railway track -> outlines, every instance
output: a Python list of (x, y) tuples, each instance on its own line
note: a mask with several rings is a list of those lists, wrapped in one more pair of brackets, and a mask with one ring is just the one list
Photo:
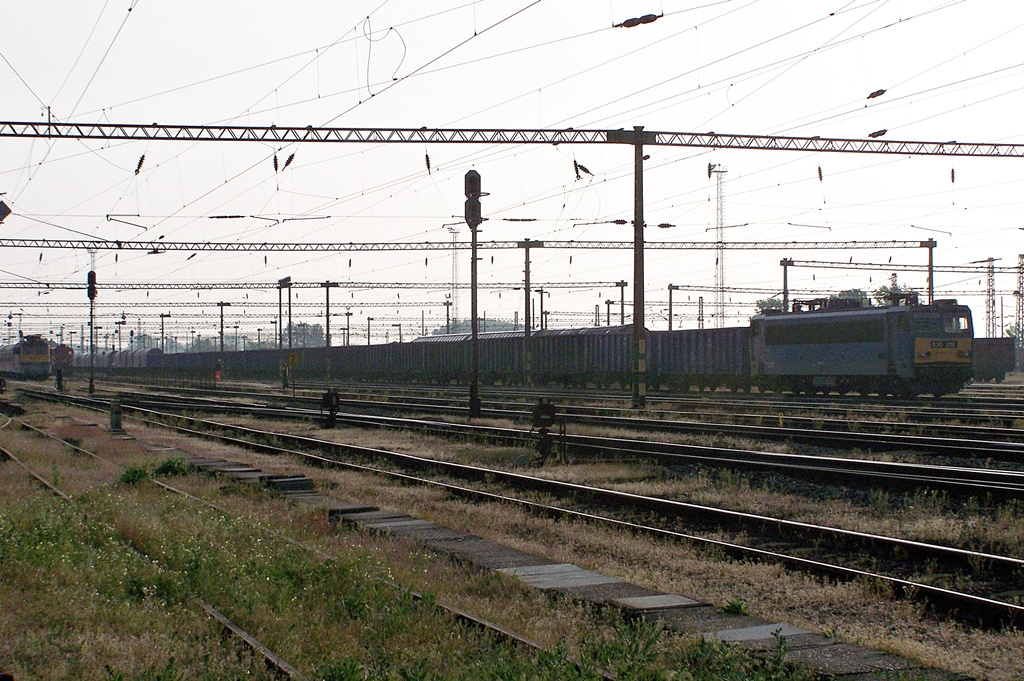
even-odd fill
[[(563, 454), (582, 459), (648, 460), (673, 470), (694, 465), (752, 471), (767, 471), (821, 483), (862, 487), (865, 483), (877, 488), (900, 490), (939, 490), (960, 498), (1024, 499), (1024, 472), (975, 467), (904, 463), (825, 455), (795, 454), (652, 441), (649, 437), (642, 439), (571, 434), (556, 438)], [(351, 413), (338, 413), (336, 423), (359, 427), (378, 427), (413, 431), (445, 437), (473, 438), (527, 448), (535, 446), (538, 437), (531, 430)], [(318, 421), (323, 417), (317, 409), (281, 408), (193, 398), (174, 399), (168, 396), (124, 395), (119, 395), (124, 405), (154, 409), (172, 409), (178, 413), (200, 409), (215, 413), (252, 416), (265, 419), (298, 419)], [(621, 427), (649, 431), (657, 426), (645, 423), (623, 423)], [(77, 399), (83, 404), (102, 405), (107, 402)], [(48, 393), (29, 393), (46, 399)]]
[[(195, 595), (194, 601), (205, 613), (219, 622), (225, 630), (261, 657), (277, 676), (301, 681), (307, 677), (248, 632), (229, 619), (201, 596)], [(556, 654), (550, 649), (527, 637), (489, 620), (431, 596), (429, 600), (434, 606), (459, 621), (487, 632), (509, 642), (527, 646), (545, 654)], [(30, 467), (13, 453), (0, 446), (0, 459), (5, 458), (13, 461), (45, 488), (71, 505), (76, 503), (73, 497)], [(7, 422), (0, 427), (4, 428), (13, 423), (42, 437), (56, 440), (72, 450), (111, 465), (117, 465), (98, 454), (24, 422), (7, 417)], [(270, 535), (273, 540), (286, 543), (321, 559), (333, 561), (336, 557), (261, 525), (246, 521), (250, 526)], [(170, 493), (232, 516), (234, 513), (214, 503), (196, 496), (160, 480), (149, 479), (150, 483)], [(423, 600), (425, 595), (390, 581), (385, 581), (381, 585), (396, 592), (406, 593), (416, 600)], [(142, 552), (126, 539), (124, 546), (147, 562), (159, 566), (159, 559)], [(601, 678), (612, 681), (616, 676), (604, 670), (591, 667), (592, 671)]]
[[(559, 406), (560, 415), (569, 423), (581, 425), (673, 434), (716, 434), (760, 440), (784, 441), (820, 447), (868, 450), (912, 450), (964, 459), (987, 459), (1015, 464), (1024, 463), (1024, 444), (1020, 430), (939, 424), (912, 424), (803, 417), (783, 417), (770, 414), (751, 414), (714, 421), (715, 416), (705, 413), (670, 411), (646, 413), (642, 417), (628, 410), (576, 406)], [(339, 405), (363, 413), (368, 411), (410, 413), (468, 417), (468, 406), (443, 398), (422, 398), (417, 400), (372, 398), (361, 394), (342, 395)], [(244, 398), (266, 409), (269, 405), (292, 404), (315, 410), (321, 406), (321, 395), (287, 398), (278, 393), (250, 393)], [(482, 416), (530, 421), (533, 406), (521, 403), (498, 403), (484, 401)], [(192, 390), (187, 394), (222, 397), (228, 394), (227, 390)]]
[[(921, 597), (968, 620), (989, 626), (1024, 622), (1024, 607), (1015, 600), (1024, 566), (1024, 559), (811, 524), (549, 479), (515, 472), (423, 458), (403, 453), (339, 444), (326, 440), (231, 425), (125, 404), (124, 411), (155, 425), (174, 423), (177, 430), (263, 451), (296, 455), (313, 465), (340, 466), (439, 487), (459, 496), (517, 504), (545, 514), (578, 517), (660, 537), (700, 543), (743, 559), (778, 561), (790, 567), (844, 579), (869, 578), (888, 584), (897, 591)], [(714, 540), (692, 529), (695, 525), (706, 532), (729, 531), (748, 537), (748, 542)], [(935, 574), (944, 574), (948, 583), (966, 582), (971, 588), (940, 587)], [(554, 505), (538, 502), (532, 495), (538, 492), (562, 500)], [(639, 522), (633, 519), (652, 516), (669, 519), (663, 523)], [(930, 575), (914, 575), (920, 565), (932, 566)], [(474, 488), (451, 480), (475, 482)], [(368, 461), (384, 462), (387, 466), (371, 465)]]
[[(305, 677), (294, 667), (248, 632), (228, 618), (198, 593), (192, 597), (195, 604), (209, 616), (217, 620), (229, 634), (241, 642), (262, 658), (278, 677), (302, 681)], [(41, 474), (33, 469), (12, 452), (0, 446), (0, 457), (10, 460), (27, 472), (29, 476), (45, 488), (72, 506), (76, 505), (75, 499)], [(142, 560), (163, 569), (157, 560), (140, 550), (129, 541), (123, 540), (123, 546)], [(80, 452), (97, 459), (111, 463), (96, 454), (66, 442), (64, 443)], [(175, 493), (183, 493), (167, 484), (155, 483)], [(0, 428), (8, 427), (14, 421), (9, 418)], [(47, 437), (53, 437), (38, 429), (31, 429)], [(82, 513), (87, 523), (91, 521), (87, 515)], [(18, 424), (23, 427), (31, 427), (22, 423)]]
[[(812, 416), (849, 418), (874, 417), (888, 418), (895, 412), (908, 421), (918, 423), (958, 420), (1011, 428), (1020, 421), (1024, 403), (1024, 387), (1005, 393), (999, 391), (1000, 385), (985, 385), (975, 386), (974, 392), (930, 400), (851, 395), (802, 396), (794, 394), (713, 392), (685, 392), (648, 395), (648, 405), (655, 410), (681, 406), (727, 413), (745, 413), (754, 407), (775, 415), (804, 414)], [(484, 399), (534, 401), (543, 395), (561, 403), (578, 404), (596, 401), (621, 402), (623, 410), (631, 410), (631, 396), (628, 392), (487, 386), (480, 391)], [(468, 399), (468, 389), (458, 386), (423, 386), (404, 384), (331, 383), (305, 380), (297, 385), (298, 389), (322, 391), (329, 387), (342, 387), (347, 390), (368, 395), (395, 394), (420, 397), (444, 395), (456, 402)]]

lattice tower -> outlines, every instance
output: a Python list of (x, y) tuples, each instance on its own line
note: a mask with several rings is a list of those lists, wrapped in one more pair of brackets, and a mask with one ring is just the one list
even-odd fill
[(1016, 312), (1015, 320), (1016, 324), (1015, 341), (1015, 347), (1018, 348), (1024, 347), (1024, 343), (1022, 343), (1022, 332), (1024, 332), (1024, 254), (1019, 254), (1018, 259), (1017, 284), (1015, 292)]
[(997, 324), (996, 319), (995, 290), (995, 279), (994, 258), (989, 258), (988, 263), (986, 289), (986, 334), (988, 338), (994, 338), (998, 337), (996, 331)]
[(724, 202), (723, 183), (724, 175), (728, 170), (723, 166), (709, 166), (710, 170), (716, 177), (716, 244), (715, 299), (715, 328), (723, 328), (725, 323), (725, 289), (726, 285), (724, 253)]
[(446, 227), (452, 236), (452, 267), (450, 296), (451, 302), (451, 317), (454, 322), (458, 319), (458, 281), (459, 271), (458, 267), (457, 238), (459, 231), (457, 227), (453, 226)]

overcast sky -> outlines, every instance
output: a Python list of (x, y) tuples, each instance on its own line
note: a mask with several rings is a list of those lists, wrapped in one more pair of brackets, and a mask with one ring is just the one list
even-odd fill
[[(638, 1), (508, 0), (233, 2), (94, 0), (19, 2), (0, 0), (0, 120), (278, 126), (630, 129), (857, 138), (885, 129), (884, 139), (1024, 143), (1024, 3), (971, 0), (797, 0)], [(464, 174), (474, 168), (483, 176), (483, 240), (630, 240), (633, 206), (632, 147), (609, 145), (300, 144), (1, 139), (0, 196), (15, 212), (0, 225), (0, 238), (95, 239), (237, 242), (451, 242), (470, 238), (462, 219)], [(649, 146), (645, 170), (646, 239), (653, 241), (714, 241), (717, 189), (707, 164), (723, 167), (725, 237), (731, 241), (937, 240), (936, 264), (959, 265), (995, 257), (999, 266), (1015, 268), (1020, 251), (1023, 159), (906, 157)], [(353, 342), (365, 342), (366, 316), (375, 317), (374, 342), (414, 335), (442, 323), (454, 267), (450, 250), (359, 253), (221, 253), (98, 251), (95, 266), (100, 283), (333, 281), (332, 313), (351, 305)], [(276, 317), (276, 291), (153, 291), (101, 291), (100, 324), (110, 329), (123, 310), (130, 326), (158, 334), (160, 313), (171, 313), (167, 335), (217, 334), (218, 301), (231, 302), (224, 319), (252, 339)], [(544, 302), (553, 326), (589, 326), (620, 290), (591, 282), (633, 281), (630, 251), (532, 250), (531, 282), (579, 285), (551, 290)], [(926, 250), (725, 251), (728, 325), (744, 324), (756, 301), (782, 289), (780, 259), (924, 265)], [(646, 254), (647, 327), (665, 329), (669, 283), (700, 289), (675, 292), (676, 327), (696, 327), (696, 300), (703, 295), (706, 318), (713, 312), (716, 253), (712, 251), (652, 250)], [(79, 329), (87, 313), (85, 292), (3, 289), (0, 308), (28, 333)], [(91, 258), (86, 251), (9, 248), (0, 253), (0, 281), (84, 282)], [(888, 272), (800, 267), (789, 270), (790, 286), (804, 296), (888, 284)], [(985, 277), (977, 273), (939, 273), (935, 292), (969, 302), (983, 335)], [(513, 285), (523, 280), (522, 250), (482, 250), (480, 282)], [(522, 291), (484, 290), (479, 311), (489, 319), (522, 317)], [(323, 324), (322, 290), (296, 290), (295, 320)], [(997, 310), (1013, 323), (1015, 274), (997, 275)], [(348, 288), (347, 282), (435, 284), (430, 290)], [(899, 283), (925, 289), (925, 274), (906, 271)], [(459, 251), (459, 282), (469, 282), (469, 254)], [(614, 25), (650, 13), (657, 21), (627, 28)], [(456, 302), (459, 318), (469, 315), (468, 290)], [(345, 317), (331, 319), (336, 341)]]

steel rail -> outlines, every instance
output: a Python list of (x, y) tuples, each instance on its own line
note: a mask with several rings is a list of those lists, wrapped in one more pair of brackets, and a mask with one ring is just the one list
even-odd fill
[[(901, 415), (913, 419), (906, 425), (922, 425), (922, 418), (926, 422), (941, 419), (998, 419), (1004, 423), (1001, 427), (1021, 438), (1021, 432), (1012, 425), (1020, 420), (1024, 402), (1019, 398), (978, 397), (974, 394), (946, 396), (936, 401), (842, 395), (834, 395), (803, 397), (791, 395), (758, 393), (695, 393), (683, 392), (648, 395), (649, 403), (681, 404), (748, 411), (753, 405), (763, 409), (775, 409), (770, 418), (775, 419), (786, 410), (840, 414), (861, 413), (869, 415), (881, 412), (888, 415), (897, 407)], [(488, 387), (480, 392), (485, 395), (518, 397), (532, 400), (542, 396), (555, 400), (591, 400), (598, 396), (594, 391), (582, 391)], [(458, 386), (402, 385), (382, 383), (348, 383), (341, 386), (378, 395), (383, 391), (396, 391), (400, 394), (410, 394), (423, 401), (422, 392), (463, 395), (465, 391)], [(298, 389), (322, 390), (340, 385), (336, 382), (308, 381), (297, 382)], [(600, 391), (601, 400), (629, 399), (628, 394), (612, 391)], [(1005, 413), (994, 412), (992, 408), (1005, 408)], [(575, 405), (560, 405), (560, 408), (571, 409)], [(887, 422), (894, 427), (900, 423)], [(633, 411), (625, 408), (620, 411)]]
[[(856, 423), (896, 428), (923, 426), (943, 420), (974, 419), (988, 421), (999, 420), (1002, 426), (976, 426), (951, 424), (947, 427), (963, 432), (976, 428), (975, 436), (984, 438), (999, 435), (1008, 441), (1021, 441), (1024, 435), (1012, 425), (1021, 419), (1021, 401), (1004, 400), (988, 404), (1005, 406), (1007, 411), (1001, 414), (984, 407), (973, 408), (980, 402), (977, 398), (945, 397), (935, 407), (927, 402), (853, 396), (826, 396), (819, 398), (801, 399), (788, 396), (757, 394), (733, 394), (728, 397), (711, 394), (669, 393), (662, 395), (647, 396), (649, 403), (667, 405), (660, 410), (648, 409), (649, 413), (668, 415), (679, 414), (712, 415), (705, 411), (688, 412), (669, 408), (675, 405), (688, 405), (692, 408), (713, 408), (747, 420), (762, 419), (782, 420), (801, 419), (821, 420), (812, 416), (790, 416), (787, 411), (829, 414), (847, 423), (852, 421), (844, 417), (855, 414), (867, 417), (880, 414), (889, 416), (896, 406), (906, 421), (869, 421)], [(552, 399), (591, 400), (596, 396), (593, 392), (566, 392), (509, 390), (489, 388), (484, 395), (533, 398), (546, 396)], [(625, 394), (601, 394), (602, 399), (629, 399)], [(565, 404), (558, 407), (567, 411), (586, 410), (582, 406)], [(626, 408), (606, 407), (604, 411), (631, 412)], [(751, 408), (761, 409), (763, 413), (749, 414)], [(327, 387), (326, 382), (316, 386), (323, 390)], [(438, 387), (430, 387), (429, 392), (439, 392)], [(307, 383), (304, 387), (313, 388), (315, 384)], [(366, 384), (352, 384), (352, 387), (362, 387)], [(402, 386), (402, 391), (408, 391), (409, 386)], [(305, 384), (299, 383), (297, 388), (302, 389)]]
[[(242, 628), (221, 613), (203, 598), (193, 594), (192, 598), (201, 609), (219, 622), (232, 634), (243, 642), (264, 659), (266, 663), (277, 675), (300, 681), (305, 678), (298, 670)], [(0, 446), (0, 455), (15, 462), (31, 476), (60, 498), (74, 507), (77, 503), (71, 496), (64, 492), (37, 473), (33, 469), (4, 447)], [(150, 556), (125, 540), (121, 543), (133, 553), (161, 571), (166, 570)], [(59, 440), (79, 451), (87, 451), (63, 440)], [(82, 512), (86, 520), (90, 520), (89, 516)], [(32, 431), (43, 432), (33, 427)], [(98, 459), (107, 460), (95, 455)]]
[[(696, 505), (613, 490), (551, 480), (511, 472), (440, 461), (382, 449), (340, 444), (315, 438), (276, 433), (131, 407), (126, 409), (160, 419), (170, 417), (194, 422), (223, 431), (260, 438), (271, 436), (290, 446), (277, 447), (261, 442), (252, 442), (240, 436), (213, 434), (215, 438), (234, 444), (296, 455), (317, 463), (353, 467), (357, 465), (303, 451), (295, 446), (321, 451), (339, 451), (345, 454), (373, 458), (383, 458), (394, 464), (419, 469), (425, 468), (439, 470), (450, 475), (484, 481), (499, 482), (560, 495), (581, 493), (621, 507), (627, 505), (645, 513), (676, 514), (681, 511), (692, 511), (757, 523), (766, 522), (774, 526), (822, 533), (819, 538), (856, 538), (891, 550), (898, 549), (921, 555), (952, 556), (973, 567), (986, 562), (1007, 570), (1024, 570), (1024, 560), (845, 530)], [(897, 577), (767, 550), (601, 516), (596, 514), (533, 502), (365, 466), (358, 466), (364, 470), (427, 484), (474, 497), (505, 501), (549, 513), (608, 523), (653, 535), (687, 540), (720, 548), (745, 557), (767, 558), (804, 569), (848, 579), (865, 577), (882, 581), (909, 593), (925, 595), (934, 602), (959, 609), (967, 609), (988, 625), (1003, 625), (1024, 620), (1024, 606), (942, 588)], [(210, 437), (212, 433), (173, 425), (177, 429), (203, 437)], [(166, 426), (162, 421), (145, 419), (147, 423)]]
[[(869, 555), (881, 557), (906, 552), (909, 557), (938, 560), (949, 566), (964, 566), (976, 571), (980, 565), (991, 565), (995, 571), (1024, 571), (1024, 560), (980, 552), (770, 517), (542, 478), (518, 473), (430, 459), (410, 454), (337, 443), (310, 437), (264, 431), (127, 405), (122, 405), (126, 413), (135, 412), (147, 423), (262, 451), (293, 454), (318, 463), (354, 467), (358, 465), (303, 451), (335, 452), (374, 459), (382, 458), (400, 467), (436, 470), (448, 475), (535, 490), (559, 496), (584, 496), (599, 503), (672, 517), (712, 518), (719, 524), (726, 522), (761, 525), (773, 534), (783, 530), (792, 531), (828, 546), (838, 540), (855, 542), (870, 549)], [(959, 611), (968, 610), (987, 625), (1001, 625), (1024, 621), (1024, 606), (850, 567), (757, 548), (713, 540), (668, 529), (635, 525), (612, 519), (616, 523), (660, 536), (681, 538), (725, 549), (735, 556), (768, 558), (815, 572), (846, 578), (867, 577), (880, 580), (913, 594), (922, 595)], [(569, 513), (582, 518), (603, 519), (595, 514), (509, 499), (514, 502), (559, 514)], [(105, 402), (96, 398), (74, 398), (44, 394), (47, 399), (101, 405)], [(165, 419), (175, 419), (218, 431), (201, 430), (191, 427), (168, 425)], [(363, 470), (400, 475), (362, 465)], [(488, 493), (469, 489), (467, 493), (479, 497)], [(281, 445), (266, 444), (267, 437), (275, 438)], [(448, 487), (443, 483), (428, 481), (433, 485)]]
[[(680, 421), (664, 419), (641, 419), (636, 417), (587, 414), (587, 408), (561, 407), (563, 415), (571, 415), (576, 423), (666, 432), (703, 434), (714, 432), (736, 436), (798, 442), (825, 447), (872, 447), (890, 450), (910, 448), (928, 452), (972, 458), (988, 458), (1005, 461), (1024, 461), (1024, 443), (1009, 440), (1018, 434), (1006, 428), (1001, 433), (1007, 436), (1007, 441), (972, 438), (950, 439), (950, 435), (962, 434), (975, 435), (984, 434), (986, 429), (973, 429), (968, 426), (945, 426), (945, 435), (918, 435), (850, 430), (849, 423), (858, 428), (874, 428), (874, 422), (806, 417), (783, 417), (802, 423), (794, 426), (757, 425), (734, 423), (713, 423), (706, 421)], [(465, 414), (466, 406), (458, 404), (426, 404), (358, 397), (353, 399), (342, 399), (340, 404), (357, 409), (371, 408)], [(522, 409), (489, 406), (484, 410), (488, 416), (528, 418), (532, 412)], [(821, 430), (815, 422), (827, 422), (846, 426), (845, 430)], [(763, 420), (779, 420), (779, 416), (759, 415)], [(312, 403), (319, 403), (319, 397), (303, 398)], [(265, 399), (279, 399), (279, 395), (266, 394)]]
[[(441, 599), (431, 596), (431, 603), (457, 620), (499, 636), (504, 639), (544, 652), (553, 652), (550, 648), (537, 641)], [(302, 679), (301, 675), (276, 654), (229, 620), (215, 608), (201, 599), (197, 599), (201, 606), (228, 630), (241, 638), (255, 650), (264, 656), (269, 664), (293, 678)], [(338, 557), (307, 545), (262, 525), (244, 520), (251, 526), (273, 537), (326, 560), (335, 561)], [(45, 437), (57, 440), (72, 450), (112, 465), (116, 464), (76, 444), (23, 421), (17, 421), (19, 425)], [(150, 482), (160, 487), (165, 491), (207, 506), (222, 513), (229, 512), (225, 508), (160, 480), (150, 478)], [(424, 600), (424, 593), (408, 589), (386, 579), (382, 583), (391, 588), (406, 591), (416, 600)], [(57, 494), (71, 502), (73, 500), (30, 469), (31, 474)], [(610, 681), (614, 681), (615, 674), (593, 667), (595, 673)], [(582, 663), (567, 653), (566, 660), (582, 669)], [(0, 445), (0, 459), (8, 454)], [(15, 421), (8, 416), (8, 423)]]
[[(943, 557), (957, 556), (965, 562), (990, 561), (1009, 569), (1024, 569), (1024, 560), (979, 552), (872, 534), (793, 521), (726, 509), (717, 509), (695, 504), (639, 495), (607, 489), (549, 480), (521, 474), (434, 460), (407, 454), (397, 454), (380, 450), (383, 454), (417, 466), (434, 466), (478, 478), (499, 477), (545, 488), (564, 489), (620, 500), (629, 500), (647, 510), (654, 508), (677, 514), (688, 511), (715, 516), (719, 520), (739, 520), (822, 533), (821, 538), (843, 537), (878, 543), (880, 548), (892, 549), (898, 547), (928, 552)], [(306, 445), (334, 447), (335, 443), (315, 438), (268, 432), (161, 412), (123, 401), (122, 410), (194, 420), (219, 428), (272, 436), (279, 439)], [(507, 436), (521, 438), (525, 435), (522, 431), (480, 426), (460, 426), (459, 432), (476, 432), (482, 437)], [(451, 426), (412, 419), (392, 419), (384, 417), (373, 420), (399, 424), (406, 428), (419, 430), (428, 425)], [(909, 464), (848, 460), (847, 462), (866, 468), (872, 465), (880, 464), (897, 469), (914, 467)], [(594, 447), (601, 448), (604, 443), (619, 443), (616, 439), (587, 436), (572, 436), (591, 442)], [(340, 445), (344, 450), (375, 454), (375, 449)], [(1000, 474), (982, 469), (961, 469), (983, 474), (991, 473)], [(287, 414), (289, 410), (270, 410), (269, 414)], [(702, 448), (719, 454), (728, 451), (716, 448)], [(353, 415), (352, 419), (361, 423), (365, 417)], [(752, 452), (782, 457), (794, 457), (800, 455), (779, 455)], [(740, 450), (732, 450), (744, 455), (753, 453)], [(689, 445), (685, 448), (703, 449)]]
[[(665, 510), (679, 511), (688, 509), (715, 514), (722, 519), (741, 519), (749, 521), (759, 521), (812, 531), (821, 531), (839, 536), (876, 540), (889, 548), (899, 546), (933, 550), (938, 554), (956, 555), (974, 560), (1006, 561), (1004, 567), (1024, 568), (1024, 559), (1009, 558), (949, 547), (942, 547), (912, 540), (905, 540), (773, 518), (725, 509), (712, 509), (700, 505), (628, 494), (615, 491), (565, 483), (571, 489), (585, 490), (594, 494), (624, 495), (629, 499), (642, 499), (644, 504), (650, 506), (663, 505)], [(812, 458), (801, 455), (781, 454), (664, 443), (649, 443), (591, 436), (569, 436), (571, 440), (601, 451), (612, 449), (640, 453), (649, 445), (684, 451), (676, 457), (684, 457), (686, 451), (721, 457), (733, 455), (742, 463), (745, 457), (760, 456), (765, 461), (802, 461), (805, 467)], [(888, 475), (911, 479), (917, 465), (892, 462), (880, 462), (856, 459), (822, 459), (823, 470), (834, 472), (844, 463), (843, 471), (852, 474), (874, 474), (872, 468), (894, 471)], [(993, 480), (993, 490), (997, 484), (1018, 489), (1024, 480), (1024, 475), (1009, 472), (947, 467), (934, 467), (943, 471), (949, 481), (955, 481), (958, 473), (975, 475), (980, 480)], [(460, 426), (453, 430), (462, 435), (474, 433), (482, 439), (500, 438), (506, 441), (532, 442), (533, 438), (528, 432), (485, 426)], [(370, 417), (373, 422), (420, 431), (433, 427), (448, 430), (453, 424), (432, 422), (415, 419), (395, 419), (388, 417)], [(485, 477), (496, 471), (441, 461), (441, 467), (451, 466), (462, 472), (480, 470), (476, 477)], [(321, 445), (325, 440), (275, 433), (274, 437)], [(155, 410), (135, 405), (130, 401), (122, 401), (122, 409), (147, 413)], [(338, 420), (361, 424), (368, 418), (361, 415), (339, 415)], [(295, 410), (266, 410), (259, 410), (263, 416), (296, 414)], [(512, 473), (502, 473), (518, 480), (535, 482), (543, 479)], [(435, 460), (411, 456), (409, 460), (421, 465)], [(242, 427), (214, 424), (218, 427), (237, 428)]]
[[(581, 435), (558, 437), (568, 453), (605, 459), (617, 456), (652, 459), (665, 466), (696, 464), (705, 466), (777, 471), (814, 480), (828, 479), (834, 485), (837, 475), (851, 478), (843, 484), (863, 479), (890, 487), (939, 489), (961, 496), (992, 496), (1002, 499), (1024, 499), (1024, 472), (970, 467), (926, 465), (829, 456), (815, 456), (642, 440)], [(349, 413), (338, 413), (335, 420), (358, 427), (375, 426), (445, 435), (471, 436), (480, 439), (530, 447), (536, 443), (536, 436), (529, 431), (489, 426), (475, 426), (406, 418)], [(147, 408), (191, 409), (200, 408), (221, 413), (246, 414), (261, 417), (320, 419), (323, 415), (311, 409), (277, 408), (256, 404), (223, 403), (210, 398), (175, 399), (171, 396), (132, 396), (124, 403)], [(675, 430), (668, 421), (600, 418), (592, 423), (644, 430)], [(350, 408), (401, 408), (410, 406), (401, 403), (342, 400)], [(528, 412), (502, 412), (488, 408), (486, 412), (493, 415), (528, 417)], [(702, 424), (686, 424), (686, 429), (703, 434), (709, 429)], [(735, 429), (729, 423), (709, 426), (727, 433)], [(435, 409), (446, 413), (465, 408), (447, 405)]]

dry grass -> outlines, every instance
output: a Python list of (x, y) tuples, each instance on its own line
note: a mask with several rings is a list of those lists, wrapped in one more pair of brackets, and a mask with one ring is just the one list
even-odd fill
[(0, 509), (0, 534), (4, 539), (0, 563), (0, 665), (17, 678), (62, 679), (161, 678), (167, 671), (182, 675), (173, 678), (217, 679), (244, 676), (258, 680), (272, 677), (244, 650), (223, 646), (220, 627), (187, 602), (164, 603), (126, 589), (126, 584), (147, 581), (153, 571), (101, 529), (85, 526), (78, 515), (54, 497), (36, 494), (36, 498)]
[[(144, 465), (151, 469), (162, 457), (133, 443), (111, 443), (99, 429), (63, 424), (61, 431), (89, 448), (103, 444), (116, 466), (69, 454), (67, 449), (26, 433), (1, 433), (7, 445), (25, 452), (37, 467), (50, 457), (55, 478), (76, 488), (79, 504), (90, 514), (90, 526), (63, 521), (52, 525), (66, 532), (67, 553), (79, 552), (78, 560), (61, 560), (61, 571), (48, 566), (38, 573), (47, 580), (36, 589), (0, 589), (0, 607), (15, 613), (0, 645), (0, 663), (25, 677), (50, 664), (56, 678), (199, 678), (260, 677), (221, 642), (210, 622), (184, 605), (181, 587), (190, 585), (276, 651), (310, 672), (315, 660), (356, 661), (365, 669), (386, 670), (379, 678), (418, 678), (421, 672), (435, 678), (478, 678), (475, 671), (490, 676), (502, 668), (502, 678), (565, 678), (567, 670), (557, 656), (530, 661), (470, 631), (441, 621), (397, 591), (377, 586), (386, 579), (433, 594), (520, 631), (553, 645), (562, 645), (591, 659), (599, 651), (629, 679), (672, 662), (703, 661), (704, 648), (691, 641), (659, 641), (637, 660), (629, 648), (647, 634), (630, 632), (614, 613), (574, 603), (556, 603), (500, 575), (453, 563), (409, 542), (369, 534), (335, 531), (322, 517), (252, 487), (203, 476), (176, 477), (174, 482), (223, 505), (223, 513), (204, 510), (147, 485), (127, 486), (113, 482), (121, 465)], [(11, 465), (0, 464), (0, 479), (17, 492), (0, 507), (0, 527), (6, 536), (23, 536), (41, 524), (25, 507), (40, 503), (56, 509), (61, 505), (45, 495), (32, 496)], [(147, 441), (252, 463), (277, 472), (306, 470), (285, 458), (255, 455), (230, 448), (185, 440), (159, 430), (133, 429)], [(317, 561), (264, 535), (259, 527), (273, 527), (338, 556), (344, 571), (357, 580), (338, 579)], [(713, 678), (794, 678), (771, 668), (752, 668), (750, 659), (721, 648), (714, 658), (731, 673)], [(25, 563), (40, 554), (34, 544), (19, 544), (28, 548), (26, 555), (0, 554), (0, 573), (5, 584), (27, 581)], [(341, 491), (351, 477), (335, 471), (314, 471), (326, 487)], [(125, 540), (170, 571), (166, 576), (114, 543)], [(364, 610), (362, 595), (384, 596), (391, 605)], [(109, 570), (90, 581), (77, 574), (99, 565)], [(171, 663), (185, 656), (175, 645), (191, 646), (193, 663)], [(41, 608), (48, 612), (33, 629), (25, 627)], [(111, 602), (107, 626), (92, 626)], [(51, 661), (58, 656), (74, 661), (71, 669)], [(355, 619), (348, 610), (354, 601), (361, 616)], [(180, 639), (168, 641), (168, 631), (181, 632)], [(355, 583), (357, 596), (343, 595)], [(442, 496), (429, 504), (448, 505)], [(12, 509), (7, 501), (24, 500)], [(81, 584), (81, 595), (69, 586)], [(149, 625), (149, 635), (136, 633)], [(203, 669), (203, 658), (214, 662)], [(111, 673), (102, 665), (111, 660)]]
[[(857, 642), (980, 678), (1004, 681), (1024, 676), (1024, 662), (1019, 654), (1024, 638), (1020, 632), (985, 632), (934, 619), (912, 602), (893, 600), (870, 584), (829, 584), (773, 566), (722, 561), (684, 545), (656, 542), (577, 523), (553, 523), (502, 506), (468, 505), (450, 501), (435, 491), (392, 485), (379, 479), (325, 469), (314, 475), (334, 484), (349, 498), (395, 508), (560, 561), (571, 562), (653, 588), (680, 593), (721, 605), (740, 597), (755, 615), (823, 632), (846, 641)], [(880, 529), (896, 527), (926, 538), (973, 536), (977, 541), (1013, 543), (1021, 525), (1018, 514), (1010, 512), (998, 523), (966, 518), (935, 521), (934, 500), (924, 498), (899, 517), (880, 498), (873, 508), (863, 509), (846, 502), (823, 504), (794, 496), (752, 490), (738, 477), (724, 483), (703, 475), (692, 480), (644, 481), (645, 471), (631, 474), (626, 466), (601, 464), (545, 471), (579, 480), (618, 480), (626, 490), (682, 496), (693, 494), (695, 500), (709, 503), (723, 501), (739, 507), (837, 524), (847, 523), (862, 530), (867, 520)], [(413, 450), (421, 456), (452, 458), (460, 445), (408, 434), (377, 431), (320, 431), (310, 427), (319, 437), (367, 446)], [(275, 466), (272, 460), (249, 454), (245, 458)], [(295, 424), (280, 424), (291, 431)]]
[[(826, 502), (767, 486), (751, 486), (748, 477), (728, 471), (697, 470), (688, 477), (670, 476), (654, 465), (616, 462), (602, 462), (573, 465), (550, 464), (530, 471), (537, 476), (581, 484), (606, 486), (635, 494), (661, 497), (811, 523), (1024, 557), (1024, 507), (1013, 502), (988, 508), (975, 503), (955, 504), (944, 495), (925, 492), (896, 499), (884, 492), (870, 493), (868, 506), (838, 496)], [(271, 423), (261, 422), (261, 427), (365, 447), (378, 448), (440, 460), (491, 466), (506, 470), (519, 468), (522, 460), (534, 457), (534, 450), (486, 446), (464, 441), (453, 441), (402, 431), (350, 429), (324, 430), (312, 424), (279, 421)], [(251, 420), (239, 418), (233, 422), (251, 425)]]

